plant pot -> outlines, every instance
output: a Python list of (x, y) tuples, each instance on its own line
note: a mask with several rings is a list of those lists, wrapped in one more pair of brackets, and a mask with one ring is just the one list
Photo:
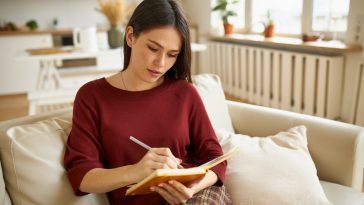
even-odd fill
[(274, 33), (274, 26), (275, 25), (271, 24), (267, 26), (266, 25), (264, 32), (264, 37), (272, 37)]
[(233, 33), (233, 24), (225, 23), (224, 26), (224, 31), (225, 35), (228, 35)]
[(112, 48), (118, 48), (122, 46), (123, 44), (123, 33), (120, 28), (116, 27), (112, 27), (107, 31), (108, 39), (108, 43), (111, 49)]

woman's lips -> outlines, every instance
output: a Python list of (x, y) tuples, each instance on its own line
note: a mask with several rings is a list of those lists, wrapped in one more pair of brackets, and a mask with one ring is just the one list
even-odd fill
[(162, 73), (158, 71), (150, 69), (147, 69), (150, 74), (155, 77), (159, 77)]

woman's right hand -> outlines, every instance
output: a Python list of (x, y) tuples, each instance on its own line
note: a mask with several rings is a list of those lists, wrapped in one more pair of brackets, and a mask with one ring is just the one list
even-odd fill
[(143, 157), (139, 162), (133, 165), (130, 174), (132, 181), (137, 182), (138, 182), (146, 177), (151, 174), (154, 170), (159, 169), (177, 169), (182, 160), (179, 159), (175, 157), (172, 153), (169, 148), (151, 148)]

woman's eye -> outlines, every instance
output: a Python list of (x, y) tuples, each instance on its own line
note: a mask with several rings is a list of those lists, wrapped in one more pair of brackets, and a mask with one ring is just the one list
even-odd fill
[(148, 46), (149, 47), (147, 48), (153, 52), (157, 52), (159, 50), (150, 46)]
[(177, 54), (168, 54), (168, 56), (172, 58), (175, 58), (179, 55)]

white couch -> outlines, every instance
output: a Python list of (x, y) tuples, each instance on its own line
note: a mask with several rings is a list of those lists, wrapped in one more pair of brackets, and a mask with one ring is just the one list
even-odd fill
[[(67, 110), (47, 114), (24, 117), (0, 123), (0, 153), (2, 169), (0, 169), (0, 204), (29, 204), (46, 205), (51, 204), (55, 205), (74, 204), (108, 204), (104, 194), (92, 194), (81, 197), (75, 197), (63, 169), (63, 162), (64, 145), (71, 127), (72, 110)], [(231, 118), (232, 125), (236, 133), (241, 133), (252, 136), (269, 136), (297, 125), (306, 125), (308, 132), (308, 145), (311, 155), (316, 167), (319, 179), (328, 199), (335, 205), (364, 205), (364, 194), (360, 191), (363, 184), (364, 150), (364, 128), (335, 121), (269, 108), (229, 101), (225, 101)], [(221, 95), (221, 91), (211, 93), (216, 85), (205, 83), (204, 79), (194, 78), (213, 124), (216, 129), (223, 127), (230, 123), (230, 119), (226, 120), (223, 112), (214, 107), (223, 101), (216, 100), (216, 95)], [(234, 204), (256, 204), (242, 201), (233, 201)], [(207, 76), (208, 80), (218, 80), (215, 76)], [(201, 90), (198, 86), (208, 85)], [(219, 128), (218, 123), (223, 124)]]

